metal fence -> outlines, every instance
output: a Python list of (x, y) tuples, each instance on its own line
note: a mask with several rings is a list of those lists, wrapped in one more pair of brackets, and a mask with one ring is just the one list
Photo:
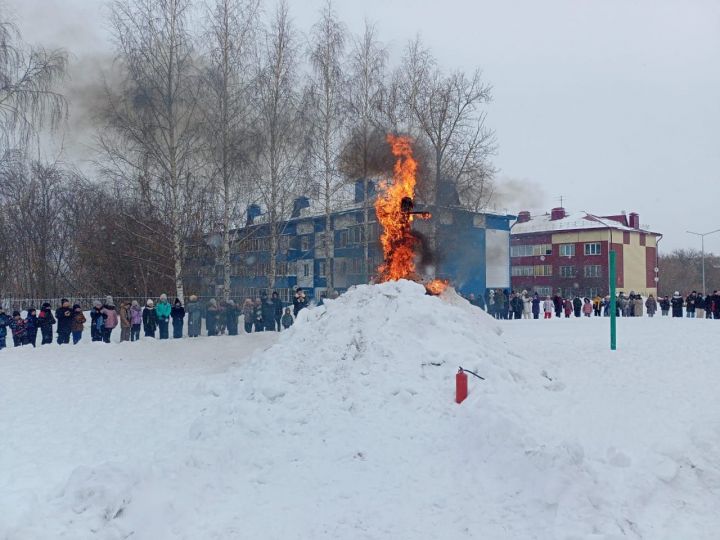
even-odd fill
[[(92, 308), (95, 301), (105, 302), (107, 294), (97, 294), (99, 295), (71, 296), (48, 298), (21, 298), (7, 297), (0, 299), (0, 304), (6, 311), (19, 310), (26, 310), (30, 308), (39, 309), (46, 301), (54, 309), (60, 306), (62, 298), (67, 298), (71, 305), (79, 304), (84, 311)], [(263, 288), (245, 288), (238, 290), (233, 290), (230, 298), (236, 303), (241, 303), (247, 298), (255, 299), (261, 296), (267, 289)], [(278, 294), (281, 300), (285, 304), (291, 303), (294, 292), (290, 287), (281, 289), (274, 289)], [(142, 307), (148, 299), (137, 296), (113, 296), (113, 300), (116, 306), (125, 301), (137, 300)], [(198, 300), (203, 304), (208, 303), (211, 298), (219, 298), (210, 296), (198, 296)], [(168, 295), (169, 302), (173, 302), (174, 298)], [(156, 304), (159, 298), (151, 298)], [(185, 301), (189, 301), (189, 296), (186, 296)]]

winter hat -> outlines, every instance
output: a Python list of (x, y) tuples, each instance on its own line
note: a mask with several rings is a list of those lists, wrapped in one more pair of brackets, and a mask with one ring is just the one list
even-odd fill
[(190, 301), (194, 302), (197, 301), (197, 296), (195, 295), (191, 295), (190, 297)]
[(47, 308), (51, 307), (50, 303), (46, 302), (45, 301), (42, 305), (42, 308)]
[[(180, 302), (179, 298), (176, 298), (174, 302), (175, 305), (180, 304), (181, 304), (181, 300)], [(161, 297), (162, 299), (162, 296)]]
[(154, 304), (154, 303), (152, 299), (148, 299), (147, 301), (147, 305), (148, 307), (152, 307)]
[(106, 295), (106, 304), (110, 306), (115, 304), (114, 303), (112, 296), (108, 295), (107, 297)]
[(18, 311), (13, 311), (12, 316), (14, 317), (18, 317), (20, 316), (20, 312)]
[(160, 300), (163, 301), (167, 301), (167, 295), (164, 293), (163, 292), (160, 296)]
[(213, 306), (216, 306), (217, 305), (217, 301), (213, 298), (214, 299), (210, 299), (209, 304)]
[(62, 298), (61, 300), (61, 304), (65, 304), (63, 303), (68, 302), (70, 301), (66, 298)]
[(102, 307), (102, 302), (99, 300), (97, 300), (93, 302), (94, 307), (98, 308)]
[(73, 305), (73, 309), (78, 309), (82, 307), (80, 305), (76, 303), (76, 304)]
[(139, 305), (137, 301), (138, 300), (133, 300), (131, 305), (133, 306), (131, 307), (138, 307)]
[(228, 305), (233, 306), (235, 305), (234, 301), (231, 299), (230, 298), (227, 302)]
[(679, 292), (677, 291), (675, 291), (674, 294), (674, 296), (679, 296)]

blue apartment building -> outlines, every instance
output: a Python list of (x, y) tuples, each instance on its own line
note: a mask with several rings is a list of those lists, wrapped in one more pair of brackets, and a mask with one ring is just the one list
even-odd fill
[[(415, 220), (412, 227), (431, 240), (436, 277), (446, 279), (461, 293), (485, 294), (487, 288), (510, 288), (510, 223), (516, 216), (490, 213), (476, 213), (457, 207), (428, 207), (434, 216), (428, 221)], [(325, 255), (325, 215), (313, 210), (311, 202), (306, 196), (295, 200), (291, 217), (280, 225), (281, 233), (276, 261), (277, 269), (274, 289), (285, 303), (291, 301), (295, 287), (301, 287), (310, 298), (320, 298), (327, 288), (327, 271)], [(382, 249), (379, 242), (379, 229), (372, 203), (373, 192), (369, 193), (369, 220), (365, 225), (363, 182), (355, 184), (354, 202), (331, 215), (331, 226), (335, 290), (342, 293), (353, 285), (369, 282), (382, 260)], [(231, 250), (231, 298), (257, 298), (269, 286), (267, 277), (270, 266), (270, 226), (263, 222), (262, 209), (253, 204), (248, 210), (246, 227), (233, 231), (234, 239)], [(222, 265), (204, 264), (201, 286), (203, 296), (219, 296), (222, 291)], [(365, 255), (365, 232), (368, 236), (368, 260)]]

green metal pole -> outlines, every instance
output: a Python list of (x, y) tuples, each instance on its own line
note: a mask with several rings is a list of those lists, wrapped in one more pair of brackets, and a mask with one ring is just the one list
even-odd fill
[(610, 292), (610, 348), (614, 351), (617, 347), (616, 322), (616, 252), (612, 249), (609, 254), (609, 270)]

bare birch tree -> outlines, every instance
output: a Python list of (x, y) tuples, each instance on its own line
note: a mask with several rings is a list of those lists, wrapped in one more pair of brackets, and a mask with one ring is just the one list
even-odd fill
[(190, 0), (118, 0), (113, 2), (111, 22), (118, 49), (118, 62), (125, 74), (119, 100), (109, 94), (109, 124), (125, 144), (120, 150), (107, 138), (101, 138), (105, 150), (114, 159), (135, 169), (138, 177), (154, 192), (154, 207), (169, 224), (176, 292), (179, 299), (184, 300), (183, 270), (186, 239), (192, 228), (194, 197), (201, 188), (194, 173), (200, 143), (197, 111), (199, 87), (194, 64), (192, 40), (188, 28)]
[(290, 21), (287, 4), (281, 1), (277, 7), (269, 27), (264, 33), (258, 59), (254, 106), (255, 112), (254, 122), (256, 129), (255, 136), (258, 143), (254, 164), (257, 178), (253, 187), (266, 211), (266, 222), (270, 229), (268, 287), (273, 290), (277, 276), (277, 262), (283, 223), (289, 216), (294, 197), (299, 193), (306, 153), (305, 107), (303, 93), (299, 90), (300, 82), (298, 74), (298, 38)]
[(231, 229), (236, 226), (242, 202), (247, 203), (247, 178), (242, 186), (243, 173), (247, 171), (252, 142), (250, 120), (250, 99), (249, 92), (254, 82), (251, 63), (257, 33), (259, 0), (216, 0), (205, 16), (209, 26), (206, 36), (209, 47), (207, 67), (204, 71), (204, 81), (209, 94), (204, 105), (207, 146), (210, 157), (212, 180), (219, 183), (219, 194), (221, 202), (221, 226), (222, 232), (221, 260), (223, 271), (223, 299), (228, 301), (231, 290)]
[(325, 216), (325, 231), (323, 242), (327, 288), (328, 292), (334, 291), (334, 245), (332, 215), (342, 202), (339, 198), (343, 186), (339, 166), (339, 161), (346, 123), (346, 117), (344, 107), (344, 93), (346, 89), (346, 76), (343, 65), (347, 35), (346, 27), (338, 18), (329, 0), (321, 11), (319, 21), (313, 26), (309, 57), (313, 70), (312, 88), (314, 153), (317, 171), (320, 177), (318, 185), (320, 198)]
[(44, 127), (57, 128), (67, 114), (67, 104), (65, 98), (56, 90), (65, 78), (67, 67), (67, 54), (62, 50), (47, 50), (41, 47), (28, 47), (22, 41), (20, 33), (12, 23), (0, 18), (0, 159), (3, 159), (6, 149), (12, 147), (26, 149), (31, 137)]

